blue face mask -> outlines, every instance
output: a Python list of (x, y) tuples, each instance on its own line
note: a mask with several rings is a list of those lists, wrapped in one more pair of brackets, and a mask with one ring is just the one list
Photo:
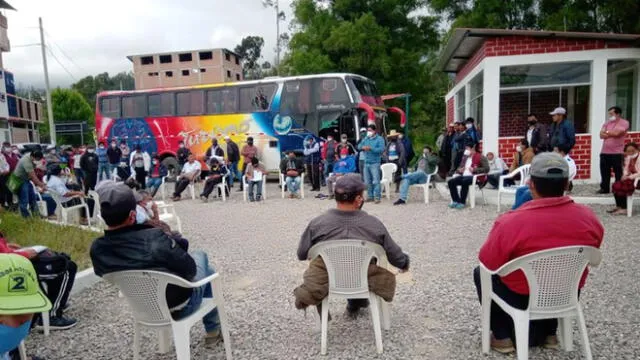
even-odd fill
[(11, 327), (4, 325), (0, 325), (0, 355), (8, 352), (18, 347), (21, 341), (25, 339), (28, 335), (30, 330), (31, 320), (29, 320), (17, 328)]

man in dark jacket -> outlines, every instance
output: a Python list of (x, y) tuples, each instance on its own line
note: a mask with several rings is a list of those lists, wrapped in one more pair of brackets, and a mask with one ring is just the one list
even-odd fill
[(184, 165), (188, 160), (188, 158), (191, 153), (191, 151), (185, 146), (184, 141), (179, 141), (178, 145), (178, 149), (176, 153), (179, 168), (176, 173), (180, 173), (181, 170)]
[(87, 194), (89, 190), (94, 190), (96, 185), (99, 165), (99, 160), (98, 156), (95, 152), (95, 145), (90, 144), (87, 148), (87, 151), (81, 156), (80, 161), (80, 166), (85, 176), (85, 181), (84, 186), (85, 194)]
[(290, 194), (289, 198), (297, 198), (299, 189), (303, 185), (301, 182), (301, 176), (304, 171), (304, 165), (302, 160), (296, 157), (295, 153), (292, 151), (290, 151), (287, 156), (281, 161), (280, 166), (280, 172), (284, 175), (287, 188)]
[(559, 107), (549, 114), (553, 116), (553, 122), (551, 126), (549, 134), (550, 140), (550, 151), (558, 151), (555, 149), (566, 149), (567, 153), (570, 152), (575, 144), (575, 129), (572, 123), (569, 122), (566, 117), (566, 109)]
[(525, 136), (530, 146), (536, 154), (550, 150), (548, 148), (549, 142), (547, 129), (545, 125), (538, 122), (537, 116), (534, 114), (529, 114), (527, 118), (528, 127)]
[(117, 145), (117, 140), (113, 139), (110, 144), (110, 146), (107, 150), (107, 155), (109, 166), (109, 178), (111, 178), (113, 172), (117, 170), (122, 156), (122, 152)]
[(304, 146), (305, 164), (307, 168), (307, 172), (310, 177), (310, 181), (312, 185), (311, 191), (320, 191), (320, 178), (319, 167), (321, 156), (320, 144), (318, 144), (313, 136), (309, 135), (304, 140)]
[(211, 146), (208, 148), (205, 154), (205, 160), (208, 164), (209, 163), (211, 159), (215, 157), (220, 162), (224, 162), (224, 150), (219, 146), (218, 141), (215, 137), (214, 139), (213, 137)]
[(402, 169), (402, 174), (404, 174), (408, 173), (408, 167), (411, 162), (416, 155), (413, 148), (411, 140), (406, 136), (402, 130), (398, 130), (399, 135), (399, 139), (402, 143), (405, 151), (405, 161), (404, 165)]
[[(224, 162), (220, 162), (217, 157), (212, 157), (209, 163), (210, 170), (206, 178), (203, 191), (200, 195), (200, 199), (204, 202), (208, 202), (208, 198), (209, 196), (217, 186), (218, 184), (222, 183), (224, 177), (228, 172), (227, 168), (224, 164)], [(226, 188), (223, 190), (228, 194), (229, 190)], [(218, 196), (221, 196), (220, 191), (218, 191)]]
[(241, 182), (242, 175), (238, 169), (238, 165), (240, 158), (240, 151), (238, 146), (229, 136), (225, 136), (224, 139), (227, 145), (227, 165), (230, 173), (228, 177), (228, 183), (230, 188), (233, 187), (233, 183), (236, 178)]
[[(99, 185), (97, 191), (100, 197), (101, 215), (108, 227), (103, 236), (95, 240), (91, 247), (90, 254), (95, 274), (101, 276), (114, 272), (130, 270), (152, 270), (166, 272), (179, 276), (188, 281), (197, 282), (216, 272), (209, 264), (207, 256), (203, 251), (195, 251), (191, 255), (161, 229), (146, 225), (136, 225), (136, 201), (133, 191), (125, 185), (111, 182), (106, 182)], [(198, 288), (190, 289), (168, 284), (166, 295), (169, 309), (181, 308), (172, 312), (173, 318), (180, 319), (186, 317), (197, 311), (204, 297), (212, 297), (211, 283)], [(207, 342), (216, 341), (220, 336), (220, 324), (216, 308), (202, 318), (207, 333), (205, 338)]]

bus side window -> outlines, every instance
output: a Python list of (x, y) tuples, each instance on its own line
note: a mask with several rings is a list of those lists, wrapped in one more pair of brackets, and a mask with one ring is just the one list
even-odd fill
[(211, 90), (207, 92), (207, 114), (218, 114), (222, 113), (222, 90)]
[(102, 116), (107, 117), (114, 119), (120, 117), (120, 97), (109, 97), (101, 99), (100, 104), (100, 111)]
[(237, 100), (237, 88), (229, 88), (222, 90), (223, 100), (222, 113), (235, 113), (238, 111)]
[(123, 118), (128, 118), (143, 117), (147, 116), (146, 99), (146, 95), (135, 95), (133, 96), (127, 96), (122, 99)]

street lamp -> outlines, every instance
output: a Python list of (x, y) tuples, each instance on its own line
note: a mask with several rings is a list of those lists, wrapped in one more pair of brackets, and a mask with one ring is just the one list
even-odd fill
[(280, 34), (280, 22), (286, 19), (284, 12), (279, 10), (279, 0), (262, 0), (263, 7), (274, 7), (276, 14), (276, 34), (277, 38), (276, 43), (276, 69), (278, 69), (280, 62), (281, 43)]

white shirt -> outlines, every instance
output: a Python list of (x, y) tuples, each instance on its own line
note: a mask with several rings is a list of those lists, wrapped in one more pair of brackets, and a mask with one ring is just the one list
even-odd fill
[(262, 172), (258, 170), (254, 170), (253, 172), (253, 176), (252, 181), (261, 181), (263, 176)]
[(529, 128), (527, 131), (526, 139), (530, 147), (531, 145), (532, 135), (535, 128)]
[(76, 154), (73, 156), (74, 162), (74, 169), (78, 169), (82, 168), (80, 166), (81, 154)]
[(199, 161), (195, 161), (192, 163), (188, 162), (184, 164), (182, 170), (182, 174), (186, 174), (193, 173), (197, 171), (201, 170), (201, 165)]
[(68, 201), (71, 199), (63, 196), (69, 192), (69, 191), (64, 182), (60, 177), (51, 175), (53, 176), (50, 176), (47, 182), (47, 186), (50, 190), (54, 191), (61, 196), (61, 200), (63, 203)]
[(472, 158), (470, 155), (466, 160), (463, 175), (464, 176), (473, 176), (473, 174), (471, 170), (472, 162)]
[(143, 224), (150, 219), (145, 208), (138, 204), (137, 206), (136, 204), (136, 223), (139, 224)]
[(506, 165), (502, 159), (498, 157), (494, 157), (493, 161), (489, 161), (490, 169), (489, 174), (493, 174), (500, 173), (505, 172), (503, 171), (507, 169)]
[(567, 161), (569, 168), (569, 181), (571, 181), (576, 177), (577, 173), (577, 167), (574, 160), (566, 154), (565, 159)]

